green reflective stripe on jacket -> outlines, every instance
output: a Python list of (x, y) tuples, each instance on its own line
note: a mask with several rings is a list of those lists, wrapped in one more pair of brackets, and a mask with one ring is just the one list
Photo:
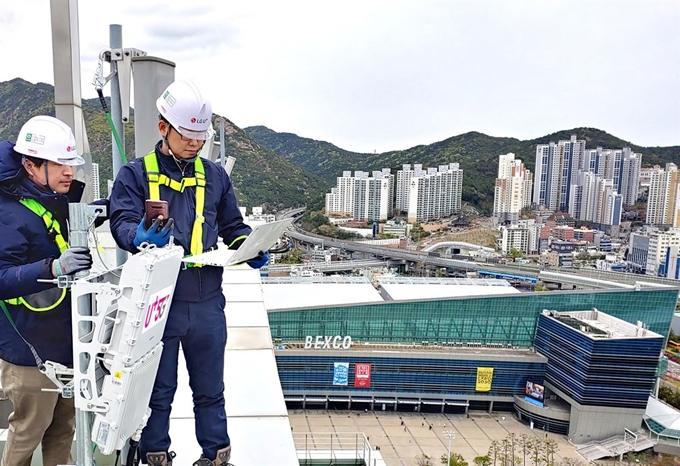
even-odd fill
[[(65, 299), (67, 292), (67, 288), (52, 288), (26, 297), (12, 298), (5, 300), (9, 304), (17, 306), (22, 305), (34, 312), (47, 312), (59, 306)], [(52, 304), (41, 307), (36, 303), (42, 303), (47, 297), (44, 295), (52, 295), (58, 293), (58, 296), (55, 302)], [(31, 305), (31, 301), (37, 302)]]
[(53, 218), (52, 213), (50, 212), (35, 199), (21, 199), (19, 202), (37, 215), (42, 218), (50, 235), (53, 235), (55, 242), (59, 249), (60, 253), (65, 252), (69, 247), (61, 232), (60, 224), (57, 220)]
[[(61, 304), (66, 296), (67, 288), (59, 289), (50, 289), (24, 297), (12, 298), (3, 301), (15, 306), (22, 305), (34, 312), (44, 312), (52, 310)], [(18, 201), (38, 216), (42, 218), (49, 233), (53, 238), (61, 254), (70, 247), (61, 232), (60, 224), (44, 206), (34, 199), (22, 199)], [(50, 302), (54, 301), (51, 305), (44, 301), (47, 299)]]
[[(204, 165), (200, 157), (196, 158), (194, 165), (195, 177), (185, 177), (180, 181), (175, 180), (165, 175), (160, 173), (157, 157), (155, 151), (147, 154), (144, 158), (144, 164), (147, 174), (147, 178), (149, 185), (149, 192), (150, 200), (160, 200), (160, 185), (164, 185), (175, 191), (182, 192), (188, 187), (196, 187), (196, 214), (192, 230), (190, 249), (190, 256), (201, 254), (204, 252), (203, 241), (203, 224), (205, 220), (203, 215), (205, 200), (205, 189), (206, 181)], [(201, 266), (196, 264), (186, 264), (189, 266)]]

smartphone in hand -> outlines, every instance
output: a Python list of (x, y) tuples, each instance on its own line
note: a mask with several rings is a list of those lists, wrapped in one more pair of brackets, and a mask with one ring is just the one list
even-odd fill
[(145, 211), (144, 218), (145, 222), (144, 224), (146, 229), (148, 229), (157, 217), (162, 216), (162, 220), (159, 227), (164, 227), (169, 217), (168, 206), (167, 201), (163, 200), (148, 200), (148, 198), (145, 202)]

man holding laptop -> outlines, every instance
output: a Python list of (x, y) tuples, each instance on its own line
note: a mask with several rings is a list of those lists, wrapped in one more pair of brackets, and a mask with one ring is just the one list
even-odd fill
[[(216, 248), (219, 235), (230, 249), (237, 249), (252, 231), (244, 222), (229, 177), (221, 166), (199, 157), (199, 152), (212, 133), (212, 106), (192, 81), (174, 81), (159, 98), (156, 104), (159, 114), (158, 127), (161, 137), (154, 150), (122, 167), (115, 181), (111, 195), (110, 216), (111, 232), (119, 247), (134, 254), (144, 242), (163, 248), (173, 236), (175, 243), (183, 247), (187, 256), (198, 255)], [(228, 466), (231, 450), (224, 405), (224, 357), (227, 335), (224, 310), (225, 302), (221, 287), (223, 267), (188, 263), (179, 275), (163, 338), (164, 347), (150, 403), (152, 412), (140, 442), (140, 459), (150, 465), (159, 466), (171, 465), (174, 454), (170, 452), (169, 422), (171, 406), (177, 386), (178, 353), (181, 344), (186, 361), (193, 397), (197, 439), (204, 453), (194, 466)], [(245, 261), (253, 268), (259, 268), (266, 264), (269, 257), (266, 251)]]

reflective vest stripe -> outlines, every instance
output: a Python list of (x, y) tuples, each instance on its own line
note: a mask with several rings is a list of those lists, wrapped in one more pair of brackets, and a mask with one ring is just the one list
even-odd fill
[[(53, 236), (54, 242), (58, 247), (61, 254), (70, 247), (61, 232), (60, 224), (44, 206), (34, 199), (22, 199), (18, 201), (38, 216), (42, 218), (50, 236)], [(47, 307), (37, 308), (32, 306), (22, 297), (6, 299), (5, 302), (14, 305), (22, 305), (34, 312), (44, 312), (49, 311), (57, 307), (66, 298), (67, 289), (63, 288), (60, 296), (55, 303)]]
[(202, 162), (200, 157), (196, 159), (195, 166), (196, 178), (198, 181), (196, 188), (196, 216), (192, 231), (191, 245), (190, 247), (191, 255), (198, 255), (203, 253), (203, 226), (205, 219), (203, 215), (205, 196), (205, 175)]
[(160, 186), (161, 184), (181, 193), (188, 187), (196, 187), (196, 214), (193, 226), (190, 247), (190, 255), (197, 255), (204, 253), (203, 242), (203, 224), (205, 220), (203, 215), (205, 200), (205, 189), (206, 181), (204, 165), (200, 157), (196, 158), (194, 165), (195, 176), (190, 178), (186, 177), (179, 181), (172, 179), (165, 175), (160, 173), (156, 154), (155, 151), (147, 154), (144, 158), (144, 163), (147, 174), (147, 178), (149, 185), (149, 192), (150, 200), (160, 200)]
[(61, 232), (60, 224), (57, 220), (53, 218), (52, 213), (50, 212), (35, 199), (21, 199), (19, 202), (37, 215), (42, 218), (50, 235), (54, 235), (54, 240), (59, 249), (60, 253), (65, 252), (69, 247)]

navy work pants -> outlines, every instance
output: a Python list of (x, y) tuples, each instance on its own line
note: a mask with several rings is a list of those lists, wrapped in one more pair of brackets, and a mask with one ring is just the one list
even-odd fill
[(181, 344), (186, 362), (193, 397), (196, 437), (205, 457), (211, 460), (215, 458), (218, 450), (230, 445), (224, 404), (224, 357), (227, 338), (226, 321), (224, 312), (225, 300), (224, 295), (220, 294), (204, 302), (173, 301), (169, 312), (163, 339), (164, 346), (150, 402), (151, 415), (141, 437), (140, 446), (141, 460), (145, 461), (147, 452), (169, 452), (171, 443), (169, 428), (171, 406), (177, 387), (178, 352)]

